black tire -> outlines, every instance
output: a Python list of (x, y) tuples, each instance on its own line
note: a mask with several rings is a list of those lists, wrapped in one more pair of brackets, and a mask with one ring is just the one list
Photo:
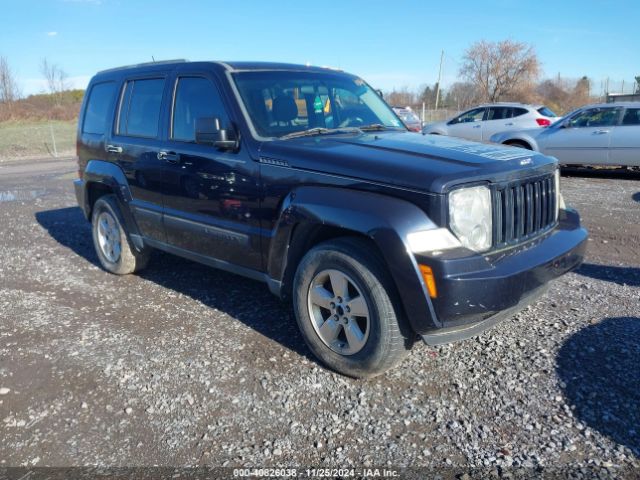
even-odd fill
[[(93, 207), (92, 218), (92, 235), (95, 249), (100, 262), (104, 269), (114, 274), (123, 275), (129, 274), (143, 269), (148, 263), (150, 255), (149, 248), (141, 252), (136, 250), (129, 239), (122, 216), (119, 209), (116, 197), (112, 193), (101, 197), (96, 201)], [(117, 227), (117, 232), (112, 236), (119, 241), (119, 254), (111, 253), (113, 254), (106, 253), (105, 247), (102, 247), (100, 242), (99, 221), (111, 218)]]
[(517, 147), (529, 150), (532, 150), (532, 147), (527, 142), (515, 140), (513, 141), (508, 141), (503, 144), (510, 146)]
[[(346, 237), (322, 243), (310, 250), (300, 262), (295, 275), (293, 287), (293, 301), (296, 320), (307, 344), (314, 354), (328, 367), (338, 372), (354, 378), (368, 378), (378, 375), (399, 364), (407, 355), (416, 339), (416, 335), (412, 330), (398, 305), (394, 285), (386, 268), (377, 253), (369, 243), (357, 238)], [(319, 331), (314, 325), (314, 313), (309, 295), (314, 281), (327, 271), (343, 273), (352, 280), (355, 287), (365, 300), (368, 308), (368, 335), (364, 344), (359, 351), (348, 355), (338, 353), (322, 340)], [(343, 328), (348, 328), (346, 322)]]

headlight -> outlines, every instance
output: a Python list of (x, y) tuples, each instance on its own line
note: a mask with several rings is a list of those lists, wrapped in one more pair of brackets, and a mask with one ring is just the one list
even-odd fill
[(449, 195), (449, 207), (450, 227), (452, 231), (466, 248), (479, 252), (487, 250), (492, 246), (492, 216), (491, 193), (488, 187), (483, 186), (464, 188), (452, 191)]

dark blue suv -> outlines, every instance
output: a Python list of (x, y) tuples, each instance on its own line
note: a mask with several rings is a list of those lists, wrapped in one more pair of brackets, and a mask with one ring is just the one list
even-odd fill
[(575, 211), (565, 207), (560, 192), (557, 160), (523, 149), (474, 143), (441, 136), (410, 134), (390, 106), (360, 77), (331, 69), (272, 63), (172, 61), (119, 68), (98, 73), (90, 82), (79, 119), (77, 143), (80, 179), (74, 181), (78, 202), (92, 225), (94, 245), (103, 267), (114, 274), (128, 274), (143, 268), (154, 248), (265, 282), (273, 293), (292, 301), (297, 321), (309, 348), (329, 367), (356, 378), (376, 375), (399, 363), (418, 337), (432, 345), (470, 337), (534, 300), (552, 279), (576, 267), (583, 259), (587, 236)]

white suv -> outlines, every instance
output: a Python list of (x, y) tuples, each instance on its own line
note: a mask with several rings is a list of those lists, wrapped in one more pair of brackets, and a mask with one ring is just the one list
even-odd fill
[(548, 108), (542, 105), (530, 105), (518, 103), (496, 103), (477, 106), (464, 112), (453, 118), (446, 121), (426, 125), (423, 129), (423, 134), (437, 134), (454, 136), (476, 141), (488, 141), (491, 136), (497, 133), (505, 131), (547, 127), (556, 121), (559, 117)]

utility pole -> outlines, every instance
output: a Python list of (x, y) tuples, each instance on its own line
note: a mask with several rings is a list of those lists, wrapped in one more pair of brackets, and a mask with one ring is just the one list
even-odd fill
[(440, 91), (440, 87), (442, 70), (444, 51), (445, 50), (442, 50), (441, 55), (438, 79), (436, 92), (435, 107), (436, 112), (438, 109)]

